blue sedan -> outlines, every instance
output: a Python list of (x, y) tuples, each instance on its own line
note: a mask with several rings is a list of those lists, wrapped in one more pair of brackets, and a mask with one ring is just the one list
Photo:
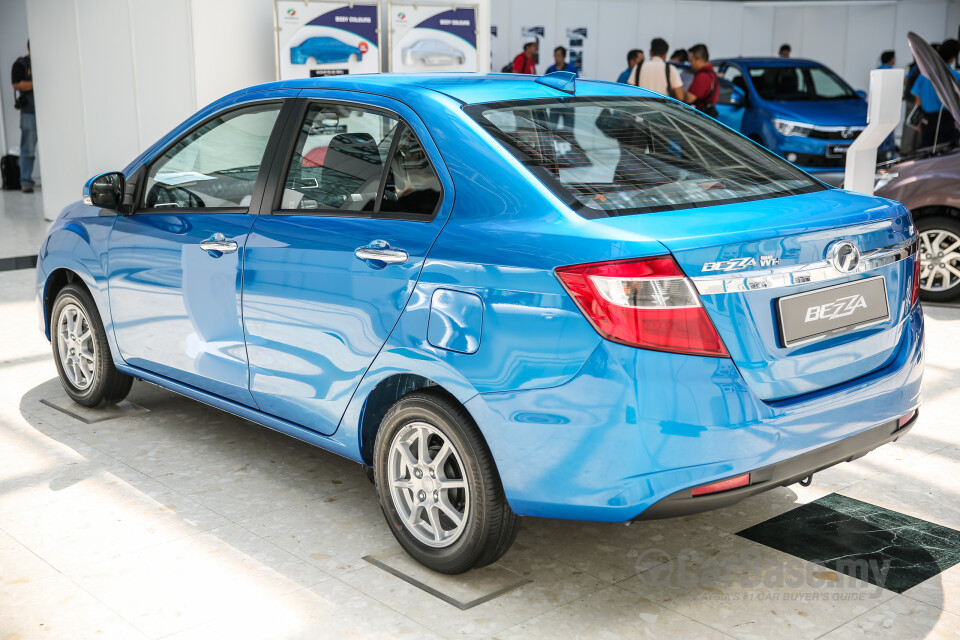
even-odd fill
[(139, 378), (342, 455), (367, 467), (391, 532), (414, 558), (438, 572), (457, 573), (493, 562), (511, 547), (522, 515), (613, 522), (688, 514), (728, 505), (759, 492), (793, 483), (903, 436), (918, 416), (923, 356), (923, 317), (918, 302), (917, 235), (909, 213), (898, 203), (829, 188), (760, 146), (677, 101), (628, 85), (578, 80), (563, 71), (539, 78), (521, 75), (363, 75), (273, 83), (239, 91), (201, 110), (119, 171), (94, 176), (54, 223), (40, 251), (36, 277), (42, 329), (49, 338), (63, 387), (76, 402), (92, 408), (121, 401)]
[[(861, 92), (856, 92), (841, 78), (828, 68), (814, 61), (788, 58), (738, 58), (713, 62), (717, 71), (726, 82), (722, 85), (718, 119), (810, 173), (837, 184), (841, 181), (847, 148), (866, 126), (867, 103)], [(878, 150), (880, 160), (891, 160), (896, 152), (894, 140), (891, 135)]]
[(313, 57), (317, 64), (338, 63), (348, 62), (354, 55), (357, 62), (362, 61), (362, 53), (359, 48), (345, 43), (335, 38), (329, 37), (314, 37), (308, 39), (299, 45), (290, 49), (291, 64), (300, 65), (306, 64), (309, 58)]

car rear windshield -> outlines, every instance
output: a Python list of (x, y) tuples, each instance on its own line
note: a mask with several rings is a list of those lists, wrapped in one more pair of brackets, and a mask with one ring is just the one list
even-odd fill
[(785, 161), (693, 109), (660, 98), (567, 98), (471, 105), (464, 109), (572, 208), (588, 218), (727, 204), (818, 191), (825, 187)]
[(774, 101), (846, 100), (860, 98), (840, 77), (824, 67), (804, 67), (772, 66), (770, 67), (750, 67), (749, 73), (758, 94), (764, 99)]

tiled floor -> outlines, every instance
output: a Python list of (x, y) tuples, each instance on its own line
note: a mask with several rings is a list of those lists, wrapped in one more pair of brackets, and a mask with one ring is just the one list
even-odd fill
[(44, 220), (42, 210), (43, 189), (39, 189), (30, 194), (25, 194), (19, 191), (0, 191), (0, 265), (7, 258), (36, 255), (50, 223)]
[[(960, 428), (960, 310), (929, 307), (924, 408), (918, 425), (903, 441), (817, 475), (811, 487), (794, 486), (759, 495), (731, 508), (683, 519), (614, 525), (526, 519), (513, 550), (495, 566), (458, 577), (439, 577), (414, 565), (400, 550), (383, 522), (374, 490), (358, 465), (147, 384), (136, 383), (127, 404), (104, 420), (69, 403), (58, 384), (48, 345), (36, 330), (31, 270), (0, 272), (0, 571), (0, 638), (174, 638), (178, 639), (463, 638), (960, 638), (960, 564), (897, 593), (736, 534), (802, 505), (835, 493), (953, 529), (960, 529)], [(501, 594), (464, 609), (411, 584), (419, 581), (462, 604)], [(74, 408), (75, 418), (49, 405)], [(380, 564), (411, 577), (405, 581)]]

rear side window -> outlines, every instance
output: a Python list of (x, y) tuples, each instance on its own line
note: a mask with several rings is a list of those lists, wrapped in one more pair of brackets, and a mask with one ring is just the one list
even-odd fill
[(386, 114), (347, 106), (315, 104), (309, 108), (301, 129), (285, 182), (280, 209), (297, 210), (373, 211), (390, 149), (399, 124), (397, 119)]
[(408, 126), (404, 126), (398, 140), (396, 148), (389, 165), (380, 211), (390, 213), (403, 213), (428, 216), (433, 214), (439, 204), (441, 196), (441, 186), (438, 176), (430, 162), (427, 154), (414, 133)]
[(474, 105), (465, 109), (473, 117), (571, 207), (588, 217), (619, 215), (714, 205), (818, 191), (825, 187), (785, 161), (694, 110), (657, 98), (571, 98)]

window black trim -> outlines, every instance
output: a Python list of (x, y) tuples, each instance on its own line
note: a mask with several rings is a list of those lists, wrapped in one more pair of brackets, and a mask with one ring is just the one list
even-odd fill
[[(268, 181), (268, 185), (260, 211), (262, 215), (319, 217), (360, 218), (399, 220), (429, 223), (435, 220), (444, 203), (446, 192), (435, 162), (430, 158), (431, 167), (437, 176), (441, 195), (433, 212), (429, 215), (410, 213), (380, 213), (380, 205), (389, 167), (396, 149), (400, 134), (408, 127), (426, 153), (426, 148), (416, 131), (399, 113), (387, 108), (347, 99), (303, 97), (295, 99), (297, 106), (289, 118), (283, 135), (279, 140)], [(284, 185), (296, 147), (302, 125), (309, 109), (314, 104), (328, 104), (341, 105), (367, 111), (384, 114), (396, 120), (398, 124), (385, 161), (376, 203), (373, 211), (344, 211), (335, 209), (299, 210), (280, 208)]]
[(473, 119), (502, 145), (505, 151), (512, 155), (571, 209), (585, 218), (592, 219), (638, 214), (712, 207), (815, 192), (832, 188), (787, 162), (781, 157), (739, 133), (746, 143), (753, 145), (758, 152), (798, 173), (798, 177), (810, 180), (811, 184), (806, 187), (756, 196), (747, 196), (722, 200), (608, 210), (593, 208), (583, 203), (553, 175), (513, 145), (508, 136), (482, 115), (484, 111), (521, 106), (550, 105), (560, 105), (579, 102), (597, 102), (606, 99), (618, 101), (652, 101), (670, 104), (679, 109), (685, 108), (710, 122), (710, 126), (725, 126), (687, 105), (678, 105), (666, 98), (617, 96), (571, 96), (565, 97), (512, 100), (474, 104), (463, 107), (464, 112)]
[[(142, 175), (137, 184), (132, 215), (167, 214), (196, 214), (209, 213), (214, 214), (257, 213), (260, 209), (270, 169), (273, 163), (276, 145), (287, 124), (293, 104), (293, 98), (272, 98), (254, 100), (232, 105), (209, 116), (153, 155), (142, 167)], [(249, 207), (218, 207), (184, 208), (177, 207), (161, 208), (143, 206), (146, 185), (151, 167), (173, 147), (211, 121), (233, 112), (245, 110), (251, 107), (267, 106), (271, 104), (281, 105), (276, 120), (264, 150), (250, 202)]]

